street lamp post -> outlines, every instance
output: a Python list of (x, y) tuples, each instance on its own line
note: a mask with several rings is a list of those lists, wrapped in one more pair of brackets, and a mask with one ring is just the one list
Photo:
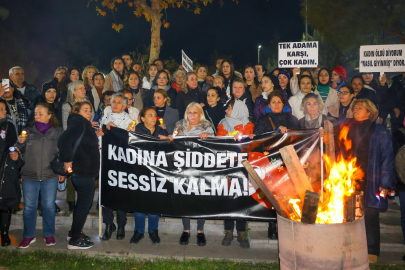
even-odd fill
[(261, 45), (259, 45), (258, 48), (258, 63), (260, 63), (260, 53)]

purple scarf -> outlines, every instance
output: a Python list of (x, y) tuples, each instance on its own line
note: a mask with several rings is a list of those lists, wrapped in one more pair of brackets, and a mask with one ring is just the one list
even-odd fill
[(39, 132), (44, 136), (49, 129), (51, 128), (51, 124), (50, 123), (46, 123), (36, 122), (35, 120), (35, 125)]

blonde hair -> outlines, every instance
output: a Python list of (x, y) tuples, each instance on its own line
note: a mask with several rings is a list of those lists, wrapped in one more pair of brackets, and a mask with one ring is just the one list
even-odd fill
[(157, 90), (156, 90), (154, 94), (158, 93), (162, 95), (164, 97), (162, 98), (167, 98), (166, 105), (169, 106), (170, 106), (171, 102), (171, 100), (169, 96), (168, 98), (167, 92), (163, 89), (159, 89)]
[(185, 78), (183, 82), (182, 89), (180, 89), (186, 93), (188, 92), (189, 88), (187, 84), (186, 83), (186, 82), (189, 78), (190, 76), (195, 75), (197, 80), (198, 78), (198, 77), (196, 73), (194, 72), (187, 72)]
[(378, 117), (378, 111), (375, 105), (368, 99), (355, 99), (353, 102), (353, 109), (357, 103), (362, 103), (365, 109), (369, 112), (370, 112), (369, 120), (372, 122), (374, 122)]
[(98, 69), (96, 67), (92, 66), (89, 66), (85, 67), (85, 68), (82, 73), (82, 78), (85, 85), (88, 84), (88, 80), (87, 75), (88, 70), (92, 68), (95, 70), (95, 73), (98, 73)]
[(208, 122), (208, 120), (206, 120), (203, 109), (202, 108), (199, 103), (193, 102), (191, 102), (187, 107), (184, 114), (184, 119), (188, 128), (189, 124), (188, 117), (188, 112), (191, 107), (193, 107), (197, 108), (200, 114), (200, 118), (199, 122)]

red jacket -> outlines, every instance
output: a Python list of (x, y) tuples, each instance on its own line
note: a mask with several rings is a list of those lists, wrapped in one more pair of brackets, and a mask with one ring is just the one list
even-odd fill
[[(243, 135), (248, 135), (253, 134), (254, 126), (254, 124), (250, 122), (248, 124), (243, 127), (241, 123), (240, 125), (234, 127), (235, 130), (242, 132)], [(229, 132), (227, 132), (224, 128), (223, 124), (220, 124), (217, 128), (217, 132), (216, 136), (227, 136)]]

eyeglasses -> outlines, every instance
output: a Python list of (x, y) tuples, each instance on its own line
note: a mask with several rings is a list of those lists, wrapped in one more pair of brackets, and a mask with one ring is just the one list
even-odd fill
[(112, 99), (110, 98), (106, 99), (104, 99), (104, 102), (108, 102)]
[(362, 106), (355, 106), (354, 105), (353, 110), (359, 110), (366, 109)]
[(338, 92), (338, 95), (344, 95), (345, 96), (349, 94), (351, 92), (345, 91), (341, 92)]

